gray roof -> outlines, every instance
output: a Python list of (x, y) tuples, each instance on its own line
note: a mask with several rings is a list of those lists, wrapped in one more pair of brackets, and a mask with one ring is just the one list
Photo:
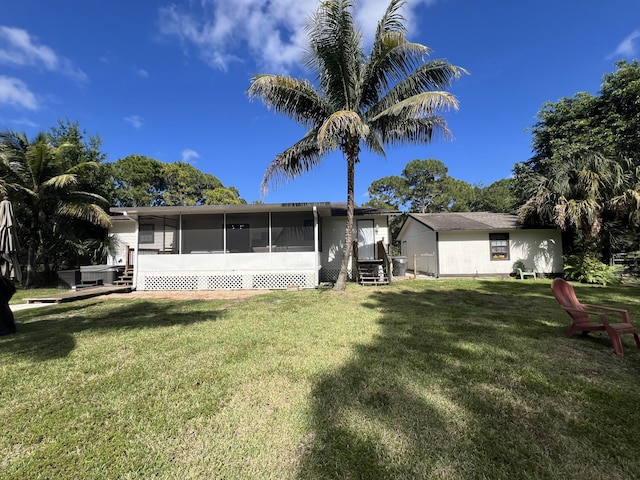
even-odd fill
[(414, 219), (435, 231), (474, 230), (511, 230), (523, 228), (515, 214), (502, 213), (480, 212), (449, 212), (447, 213), (431, 213), (421, 214), (413, 213), (408, 216)]

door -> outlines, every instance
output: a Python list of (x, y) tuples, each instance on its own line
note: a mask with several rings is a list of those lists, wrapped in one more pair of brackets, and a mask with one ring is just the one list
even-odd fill
[(227, 232), (226, 247), (227, 251), (234, 253), (237, 252), (246, 253), (251, 252), (250, 243), (250, 224), (227, 224)]
[(357, 220), (358, 244), (358, 260), (371, 260), (375, 259), (375, 247), (374, 226), (374, 222), (371, 218), (370, 220)]

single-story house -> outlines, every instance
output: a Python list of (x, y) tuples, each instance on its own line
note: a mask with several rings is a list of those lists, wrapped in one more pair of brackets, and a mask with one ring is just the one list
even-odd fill
[[(315, 288), (322, 282), (337, 280), (342, 258), (346, 217), (346, 203), (315, 203), (256, 204), (112, 208), (112, 227), (110, 231), (118, 241), (117, 253), (109, 260), (112, 265), (127, 267), (128, 279), (137, 290), (191, 290)], [(398, 212), (356, 207), (354, 222), (354, 240), (358, 242), (357, 252), (359, 260), (377, 259), (382, 249), (388, 253), (390, 241), (389, 216)], [(354, 273), (350, 259), (349, 276), (353, 279)]]
[(415, 270), (419, 273), (437, 277), (454, 276), (478, 276), (507, 275), (513, 272), (515, 262), (522, 262), (524, 267), (545, 275), (562, 274), (563, 268), (561, 232), (556, 229), (523, 228), (516, 215), (503, 213), (474, 212), (409, 214), (402, 226), (397, 238), (400, 244), (402, 255), (407, 257), (407, 270)]

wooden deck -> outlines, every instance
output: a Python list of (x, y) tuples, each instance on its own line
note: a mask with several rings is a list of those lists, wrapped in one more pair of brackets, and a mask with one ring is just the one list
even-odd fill
[(25, 301), (29, 304), (38, 303), (58, 303), (71, 302), (76, 300), (80, 300), (88, 298), (115, 293), (128, 293), (132, 291), (131, 286), (126, 286), (109, 285), (105, 286), (100, 286), (83, 288), (79, 290), (66, 290), (60, 293), (40, 297), (30, 298)]

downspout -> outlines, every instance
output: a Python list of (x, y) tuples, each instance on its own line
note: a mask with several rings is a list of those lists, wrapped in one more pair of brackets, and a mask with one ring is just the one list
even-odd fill
[[(227, 215), (226, 210), (223, 214), (223, 255), (226, 255), (227, 249), (227, 224), (226, 217)], [(226, 261), (225, 264), (226, 266)]]
[(182, 255), (183, 249), (183, 215), (184, 214), (180, 213), (179, 218), (179, 246), (178, 253)]
[(272, 213), (273, 212), (269, 211), (268, 218), (268, 252), (271, 253), (272, 251)]
[(436, 267), (435, 278), (439, 278), (440, 270), (440, 266), (439, 245), (439, 232), (436, 232), (436, 248), (435, 252), (436, 256)]
[(137, 214), (134, 220), (136, 223), (135, 246), (136, 245), (134, 257), (134, 265), (133, 286), (132, 284), (133, 289), (137, 290), (138, 275), (139, 265), (139, 252), (140, 248), (139, 237), (139, 228), (140, 224), (139, 222), (139, 218)]
[(315, 279), (315, 283), (316, 289), (319, 285), (320, 277), (319, 252), (319, 236), (318, 217), (317, 206), (313, 205), (314, 227), (314, 257)]

